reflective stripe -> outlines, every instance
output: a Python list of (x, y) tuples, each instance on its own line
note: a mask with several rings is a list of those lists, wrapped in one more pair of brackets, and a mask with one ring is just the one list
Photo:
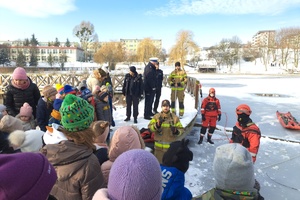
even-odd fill
[(170, 144), (164, 144), (156, 142), (154, 142), (155, 146), (162, 148), (165, 148), (166, 149), (170, 147)]
[(257, 154), (255, 153), (250, 152), (250, 153), (252, 157), (256, 157)]

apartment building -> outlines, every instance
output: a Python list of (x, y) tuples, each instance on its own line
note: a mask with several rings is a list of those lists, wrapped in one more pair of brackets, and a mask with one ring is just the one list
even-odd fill
[[(120, 39), (120, 41), (123, 45), (123, 46), (124, 49), (127, 53), (132, 55), (137, 53), (137, 49), (139, 44), (143, 39)], [(152, 41), (155, 47), (159, 49), (160, 51), (162, 48), (162, 40), (160, 39), (161, 40), (157, 39), (156, 39), (152, 40)]]
[(273, 44), (275, 37), (275, 30), (261, 30), (263, 31), (258, 31), (252, 38), (252, 46), (267, 46), (271, 45), (272, 42)]
[(84, 59), (84, 51), (81, 47), (77, 47), (75, 43), (71, 43), (70, 47), (65, 46), (65, 43), (61, 43), (60, 47), (54, 46), (48, 46), (48, 43), (44, 42), (39, 42), (39, 45), (35, 47), (28, 46), (24, 46), (20, 44), (20, 41), (0, 41), (0, 44), (7, 44), (9, 49), (10, 49), (10, 60), (14, 61), (17, 59), (18, 53), (20, 50), (26, 57), (26, 61), (28, 61), (29, 63), (30, 57), (30, 50), (34, 47), (37, 54), (37, 58), (38, 62), (47, 62), (47, 59), (50, 54), (53, 56), (54, 60), (58, 61), (61, 56), (67, 57), (66, 62), (70, 62), (83, 61)]

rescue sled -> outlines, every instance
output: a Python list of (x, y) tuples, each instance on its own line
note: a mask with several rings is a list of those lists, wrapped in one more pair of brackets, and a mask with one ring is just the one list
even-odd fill
[(297, 121), (295, 117), (294, 118), (290, 112), (285, 113), (277, 111), (276, 114), (279, 121), (281, 125), (285, 128), (289, 129), (300, 130), (300, 123), (298, 122)]

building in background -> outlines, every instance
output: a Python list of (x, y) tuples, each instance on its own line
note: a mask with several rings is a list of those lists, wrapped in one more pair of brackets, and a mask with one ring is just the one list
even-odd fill
[[(123, 45), (124, 50), (130, 55), (132, 55), (137, 54), (137, 50), (139, 43), (144, 39), (120, 39), (120, 41)], [(152, 39), (152, 41), (154, 45), (157, 49), (162, 50), (162, 40), (156, 39)]]
[(263, 31), (258, 31), (252, 38), (252, 46), (269, 46), (271, 42), (272, 43), (273, 43), (275, 38), (275, 30), (261, 30)]

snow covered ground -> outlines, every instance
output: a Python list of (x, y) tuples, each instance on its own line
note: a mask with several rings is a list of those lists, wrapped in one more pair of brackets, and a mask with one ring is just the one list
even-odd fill
[[(255, 166), (256, 179), (261, 183), (261, 194), (268, 200), (295, 200), (299, 198), (300, 190), (300, 173), (298, 172), (300, 164), (300, 131), (293, 131), (285, 129), (281, 126), (276, 117), (276, 110), (284, 112), (290, 111), (296, 118), (300, 120), (300, 93), (297, 87), (300, 81), (300, 76), (294, 75), (282, 75), (281, 70), (265, 72), (263, 69), (254, 67), (250, 68), (246, 65), (242, 65), (240, 70), (253, 75), (231, 75), (227, 73), (207, 74), (201, 74), (197, 73), (191, 68), (186, 68), (188, 75), (195, 77), (201, 82), (203, 91), (203, 97), (206, 97), (210, 87), (216, 88), (216, 96), (220, 99), (222, 110), (222, 117), (213, 136), (214, 145), (205, 142), (201, 145), (196, 144), (199, 138), (200, 127), (194, 127), (187, 137), (190, 141), (189, 147), (194, 152), (194, 160), (190, 162), (190, 167), (185, 176), (186, 180), (185, 184), (191, 191), (194, 196), (201, 194), (214, 187), (214, 179), (212, 169), (212, 163), (216, 147), (226, 143), (231, 136), (230, 130), (234, 125), (236, 120), (235, 109), (239, 104), (244, 103), (248, 104), (253, 111), (251, 117), (256, 124), (260, 127), (262, 134), (261, 144)], [(194, 108), (194, 99), (190, 95), (186, 94), (185, 105), (185, 114), (183, 119), (181, 120), (183, 125), (187, 125), (197, 112)], [(123, 121), (126, 117), (125, 112), (125, 108), (118, 107), (114, 114), (116, 125), (113, 129), (114, 130), (123, 125), (129, 125), (133, 123), (133, 119), (127, 123)], [(139, 105), (139, 116), (137, 126), (140, 128), (147, 127), (149, 121), (143, 119), (144, 105), (144, 100)], [(163, 88), (161, 100), (170, 98), (170, 88)], [(162, 67), (166, 75), (175, 68), (172, 67)], [(198, 114), (196, 123), (201, 123), (201, 118)], [(263, 94), (275, 94), (269, 97)], [(270, 138), (278, 138), (284, 140), (275, 140)], [(258, 71), (262, 75), (257, 75)]]

